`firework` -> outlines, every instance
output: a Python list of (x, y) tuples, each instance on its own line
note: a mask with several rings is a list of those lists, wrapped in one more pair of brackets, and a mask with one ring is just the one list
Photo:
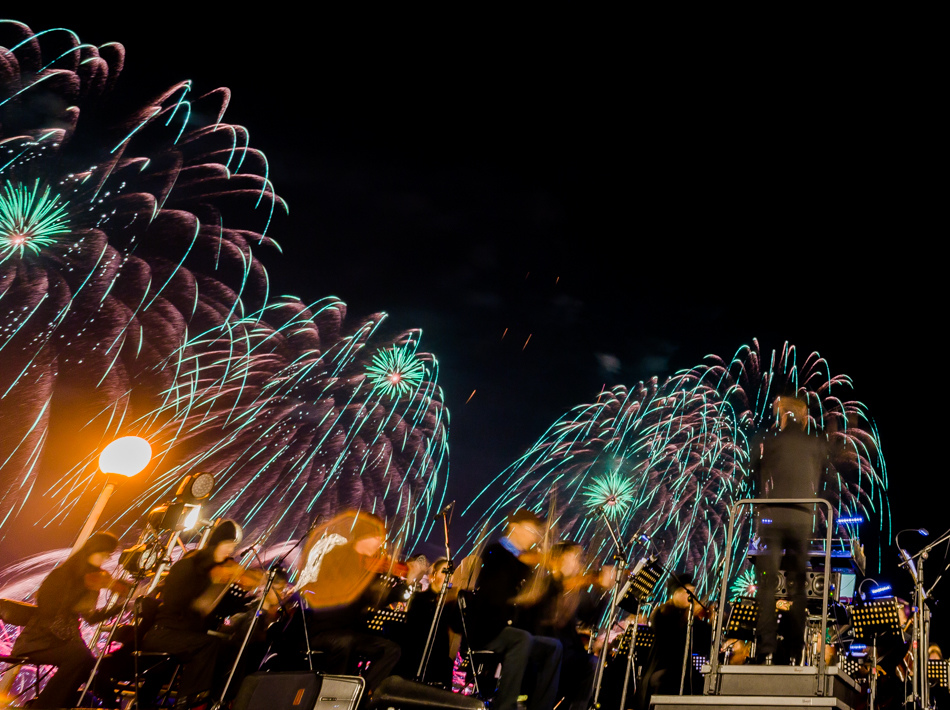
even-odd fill
[[(196, 470), (214, 472), (218, 483), (204, 515), (234, 517), (251, 533), (275, 525), (274, 539), (291, 537), (318, 515), (330, 516), (344, 509), (361, 509), (384, 518), (390, 531), (405, 544), (422, 533), (430, 506), (441, 504), (440, 476), (447, 466), (447, 425), (436, 358), (418, 350), (421, 331), (408, 331), (389, 341), (378, 334), (386, 315), (373, 315), (348, 332), (345, 327), (345, 303), (330, 297), (308, 307), (286, 297), (261, 311), (185, 342), (170, 366), (180, 374), (153, 412), (133, 425), (158, 450), (159, 468), (125, 521), (135, 521), (144, 507), (163, 501), (183, 474)], [(410, 363), (401, 387), (381, 388), (375, 378), (379, 361)], [(91, 458), (57, 485), (58, 492), (75, 489), (92, 471)], [(52, 515), (64, 514), (72, 502), (68, 495), (60, 495), (62, 504)]]
[[(133, 112), (118, 113), (107, 98), (124, 64), (124, 49), (117, 42), (93, 47), (63, 28), (37, 33), (19, 22), (1, 21), (0, 30), (0, 170), (0, 429), (0, 529), (15, 514), (46, 470), (63, 470), (75, 463), (71, 452), (88, 448), (88, 442), (113, 436), (137, 412), (147, 411), (153, 394), (170, 385), (170, 374), (155, 367), (179, 349), (188, 332), (202, 332), (264, 305), (267, 291), (266, 274), (250, 246), (270, 242), (264, 235), (275, 211), (285, 208), (270, 186), (265, 156), (250, 147), (245, 129), (221, 122), (230, 95), (224, 88), (194, 99), (188, 81), (171, 87)], [(73, 432), (81, 430), (85, 446), (77, 446)]]
[(601, 392), (593, 403), (579, 406), (556, 421), (535, 445), (496, 478), (478, 497), (489, 497), (489, 508), (475, 528), (497, 531), (509, 509), (523, 506), (541, 512), (547, 511), (551, 490), (556, 490), (556, 524), (563, 535), (585, 542), (593, 557), (606, 561), (613, 548), (599, 511), (604, 511), (624, 541), (640, 529), (669, 566), (696, 570), (701, 594), (715, 590), (724, 560), (738, 561), (745, 554), (739, 543), (748, 537), (749, 516), (737, 521), (739, 530), (733, 550), (726, 550), (726, 534), (733, 502), (756, 495), (749, 469), (751, 443), (757, 433), (771, 426), (771, 402), (777, 394), (796, 394), (810, 403), (810, 428), (822, 425), (843, 455), (825, 474), (823, 495), (833, 500), (840, 514), (862, 514), (889, 526), (886, 471), (876, 428), (863, 405), (840, 397), (852, 384), (846, 376), (832, 376), (826, 362), (813, 352), (798, 367), (794, 347), (787, 345), (765, 361), (757, 343), (741, 348), (730, 361), (710, 356), (703, 365), (678, 373), (661, 384), (656, 378), (630, 388), (619, 386)]

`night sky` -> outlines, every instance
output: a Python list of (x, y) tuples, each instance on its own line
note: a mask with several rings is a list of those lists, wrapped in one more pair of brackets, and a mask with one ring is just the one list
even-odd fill
[[(420, 326), (424, 349), (436, 355), (451, 417), (449, 499), (467, 500), (534, 442), (557, 417), (607, 386), (670, 374), (712, 352), (727, 358), (755, 336), (767, 353), (788, 339), (804, 354), (817, 349), (835, 372), (849, 374), (880, 428), (891, 487), (894, 529), (922, 526), (939, 535), (949, 524), (943, 490), (940, 331), (946, 281), (931, 213), (936, 200), (930, 99), (885, 52), (861, 57), (810, 48), (808, 61), (764, 62), (737, 46), (697, 47), (681, 40), (641, 42), (603, 17), (567, 17), (491, 30), (442, 16), (418, 24), (227, 15), (194, 18), (162, 9), (135, 19), (76, 4), (61, 15), (39, 10), (15, 16), (37, 30), (64, 25), (92, 44), (121, 41), (129, 53), (118, 91), (131, 103), (183, 79), (193, 79), (197, 96), (223, 84), (234, 92), (225, 120), (249, 127), (252, 145), (267, 153), (275, 186), (291, 208), (272, 230), (284, 253), (258, 249), (276, 291), (312, 300), (333, 294), (346, 301), (354, 318), (386, 310), (391, 333)], [(885, 550), (885, 578), (899, 588), (904, 581)], [(942, 567), (943, 549), (929, 567), (932, 579)]]

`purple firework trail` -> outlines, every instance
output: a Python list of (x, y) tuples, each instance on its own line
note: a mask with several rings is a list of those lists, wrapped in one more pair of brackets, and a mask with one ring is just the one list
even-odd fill
[(3, 20), (0, 24), (0, 359), (0, 530), (15, 516), (34, 489), (43, 490), (47, 471), (68, 469), (79, 457), (122, 429), (133, 416), (149, 411), (154, 396), (171, 386), (173, 374), (155, 367), (178, 352), (188, 332), (203, 332), (265, 305), (268, 278), (250, 245), (272, 242), (265, 235), (273, 214), (286, 208), (271, 188), (265, 156), (249, 146), (246, 129), (221, 122), (230, 94), (223, 88), (194, 99), (189, 81), (171, 87), (135, 111), (118, 113), (107, 98), (125, 63), (121, 44), (88, 45), (63, 28), (36, 33), (21, 23)]

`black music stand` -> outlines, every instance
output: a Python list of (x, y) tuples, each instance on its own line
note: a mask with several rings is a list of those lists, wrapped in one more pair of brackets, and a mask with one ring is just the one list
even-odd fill
[(651, 596), (664, 570), (655, 556), (647, 560), (641, 560), (634, 569), (623, 590), (617, 606), (622, 609), (634, 615), (631, 640), (627, 653), (627, 661), (621, 698), (621, 707), (625, 707), (629, 682), (632, 673), (634, 681), (634, 690), (636, 690), (636, 675), (633, 671), (635, 651), (639, 647), (637, 635), (639, 625), (636, 616), (640, 606)]
[(746, 640), (754, 640), (758, 613), (758, 602), (752, 597), (743, 597), (733, 602), (726, 627), (726, 634), (731, 637)]
[(854, 638), (871, 642), (871, 670), (869, 710), (874, 710), (876, 696), (877, 674), (877, 639), (881, 636), (891, 633), (899, 635), (901, 631), (899, 615), (899, 602), (895, 597), (866, 601), (852, 608), (852, 627), (854, 634)]
[(928, 678), (936, 687), (950, 688), (950, 663), (946, 660), (928, 659), (927, 668), (928, 666)]

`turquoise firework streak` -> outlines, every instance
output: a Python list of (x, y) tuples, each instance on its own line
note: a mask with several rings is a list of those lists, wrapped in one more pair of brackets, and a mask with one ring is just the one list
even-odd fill
[(39, 178), (34, 183), (32, 190), (26, 186), (5, 182), (0, 190), (0, 263), (14, 255), (22, 257), (27, 250), (37, 255), (43, 248), (55, 245), (58, 235), (69, 233), (68, 203), (52, 193), (48, 185), (41, 193)]
[(391, 397), (399, 397), (409, 394), (417, 389), (423, 381), (425, 374), (425, 364), (415, 354), (415, 344), (408, 343), (404, 346), (391, 348), (378, 351), (373, 358), (371, 365), (367, 368), (366, 373), (374, 388)]
[(861, 516), (880, 525), (885, 541), (890, 535), (886, 469), (876, 425), (864, 405), (847, 397), (853, 385), (847, 376), (833, 375), (827, 362), (815, 352), (800, 361), (795, 347), (788, 344), (764, 357), (757, 342), (739, 349), (730, 360), (709, 355), (701, 365), (678, 372), (661, 383), (657, 377), (628, 388), (622, 385), (600, 392), (594, 402), (580, 405), (558, 419), (530, 449), (501, 473), (468, 506), (486, 509), (467, 540), (474, 547), (485, 536), (499, 531), (507, 513), (521, 506), (546, 515), (553, 502), (558, 533), (584, 544), (593, 562), (608, 562), (614, 546), (601, 515), (592, 515), (592, 501), (604, 502), (610, 495), (609, 479), (628, 507), (610, 520), (623, 541), (641, 529), (668, 568), (692, 570), (702, 595), (716, 591), (724, 561), (730, 559), (733, 570), (744, 557), (750, 524), (747, 508), (740, 514), (732, 550), (725, 547), (733, 503), (757, 494), (749, 465), (757, 435), (772, 426), (771, 403), (777, 395), (794, 394), (809, 403), (809, 429), (818, 429), (841, 454), (824, 473), (823, 496), (832, 501), (839, 517)]

